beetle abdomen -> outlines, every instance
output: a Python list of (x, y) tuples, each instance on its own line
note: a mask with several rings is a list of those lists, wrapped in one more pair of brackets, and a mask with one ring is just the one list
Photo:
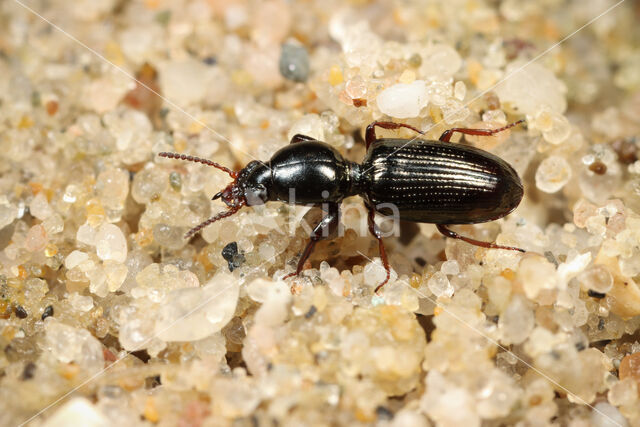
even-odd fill
[(394, 214), (392, 205), (396, 206), (400, 219), (418, 222), (441, 224), (466, 224), (490, 221), (504, 216), (517, 207), (523, 195), (523, 187), (515, 170), (503, 160), (492, 154), (474, 147), (438, 141), (415, 140), (407, 144), (407, 140), (393, 139), (379, 139), (369, 150), (362, 166), (370, 185), (366, 195), (368, 203), (383, 214)]

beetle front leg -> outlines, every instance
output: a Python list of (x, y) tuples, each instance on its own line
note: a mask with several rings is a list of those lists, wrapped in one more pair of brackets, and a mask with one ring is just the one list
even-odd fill
[(367, 151), (371, 144), (377, 140), (375, 132), (375, 126), (380, 127), (384, 129), (393, 130), (401, 128), (407, 128), (412, 130), (424, 136), (424, 132), (412, 126), (402, 123), (375, 121), (368, 125), (366, 129), (365, 136), (366, 147)]
[(526, 252), (523, 249), (515, 247), (498, 245), (494, 243), (480, 241), (466, 237), (462, 236), (450, 229), (445, 225), (437, 224), (437, 228), (442, 235), (448, 237), (464, 241), (473, 245), (485, 248), (496, 249), (515, 250), (513, 251)]
[(339, 224), (340, 215), (339, 204), (335, 203), (329, 204), (326, 216), (317, 224), (312, 233), (310, 239), (299, 260), (297, 266), (295, 273), (291, 273), (282, 278), (283, 280), (293, 276), (299, 275), (303, 268), (305, 263), (310, 256), (317, 242), (330, 236), (337, 228)]
[(390, 268), (380, 229), (378, 227), (375, 222), (375, 210), (371, 207), (367, 205), (368, 211), (368, 224), (370, 233), (378, 240), (379, 247), (379, 251), (382, 262), (386, 272), (386, 278), (381, 284), (376, 287), (374, 292), (377, 294), (380, 289), (389, 281), (390, 277)]
[(482, 136), (490, 136), (508, 129), (519, 124), (524, 122), (524, 119), (522, 119), (497, 129), (482, 129), (460, 128), (454, 128), (447, 130), (440, 136), (439, 140), (445, 142), (449, 142), (454, 132), (459, 132), (463, 134), (469, 135)]

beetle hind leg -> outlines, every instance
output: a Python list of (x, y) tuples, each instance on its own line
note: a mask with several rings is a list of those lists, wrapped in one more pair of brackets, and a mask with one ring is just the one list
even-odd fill
[(526, 252), (523, 249), (515, 247), (499, 245), (494, 243), (487, 242), (481, 241), (466, 237), (460, 235), (447, 227), (447, 225), (437, 224), (437, 228), (441, 234), (447, 237), (455, 239), (461, 240), (470, 244), (484, 248), (497, 249), (512, 250), (522, 252)]

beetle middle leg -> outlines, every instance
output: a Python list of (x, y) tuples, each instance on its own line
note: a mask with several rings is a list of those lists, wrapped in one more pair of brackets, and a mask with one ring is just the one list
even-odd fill
[(370, 233), (378, 240), (380, 257), (386, 272), (386, 278), (381, 284), (376, 287), (374, 292), (377, 294), (380, 289), (389, 281), (390, 277), (390, 267), (387, 256), (380, 230), (375, 222), (375, 210), (371, 207), (367, 205), (368, 213), (368, 224)]
[(448, 237), (464, 241), (473, 245), (485, 248), (498, 249), (513, 250), (521, 252), (526, 252), (523, 249), (515, 247), (498, 245), (494, 243), (480, 241), (470, 238), (462, 236), (447, 227), (448, 225), (436, 224), (437, 228), (442, 235)]
[(494, 129), (482, 129), (460, 128), (454, 128), (447, 130), (440, 136), (439, 140), (445, 142), (449, 142), (454, 132), (459, 132), (467, 135), (484, 136), (490, 136), (508, 129), (519, 124), (524, 122), (524, 119), (522, 119), (500, 128)]
[(390, 122), (376, 121), (369, 124), (366, 129), (365, 135), (366, 149), (368, 149), (371, 144), (377, 140), (375, 132), (375, 126), (380, 127), (384, 129), (393, 130), (401, 128), (405, 128), (410, 129), (424, 136), (424, 132), (412, 126), (406, 124), (400, 123)]
[(335, 203), (328, 204), (327, 212), (325, 216), (316, 226), (312, 232), (310, 239), (299, 260), (297, 266), (295, 273), (291, 273), (282, 278), (283, 280), (293, 276), (299, 275), (303, 268), (306, 261), (310, 256), (317, 242), (330, 236), (337, 228), (339, 224), (340, 215), (339, 204)]

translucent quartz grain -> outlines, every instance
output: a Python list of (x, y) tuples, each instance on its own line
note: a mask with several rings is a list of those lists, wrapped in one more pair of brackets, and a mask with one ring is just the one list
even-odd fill
[(502, 334), (502, 339), (504, 343), (519, 344), (525, 341), (531, 332), (535, 324), (534, 314), (529, 305), (523, 297), (519, 295), (514, 295), (499, 319), (498, 325)]
[(596, 265), (589, 268), (578, 275), (577, 279), (584, 288), (598, 293), (605, 294), (613, 287), (613, 277), (607, 268), (601, 265)]
[(51, 417), (46, 420), (43, 425), (45, 427), (61, 427), (75, 424), (81, 419), (83, 425), (89, 427), (107, 427), (110, 423), (109, 418), (99, 411), (97, 407), (89, 400), (83, 397), (75, 397), (60, 406)]
[(608, 392), (607, 396), (610, 403), (615, 406), (623, 406), (635, 404), (638, 400), (638, 382), (633, 378), (629, 377), (625, 377), (611, 386)]
[(617, 427), (621, 426), (624, 427), (628, 425), (627, 421), (617, 408), (606, 402), (600, 402), (595, 404), (594, 409), (591, 414), (591, 421), (595, 427)]
[(99, 258), (103, 260), (113, 260), (122, 263), (126, 260), (127, 252), (127, 243), (125, 237), (120, 228), (113, 224), (104, 224), (100, 226), (96, 235), (96, 252)]
[(29, 205), (29, 210), (32, 215), (41, 220), (45, 220), (54, 213), (49, 204), (46, 196), (42, 191), (34, 197)]
[(129, 173), (122, 169), (107, 169), (99, 174), (96, 183), (96, 188), (104, 206), (109, 209), (122, 209), (129, 191)]
[(427, 284), (430, 291), (437, 297), (450, 297), (454, 294), (454, 289), (446, 275), (442, 272), (436, 272), (428, 279)]
[(441, 267), (441, 272), (448, 275), (454, 275), (459, 274), (460, 270), (459, 263), (455, 260), (448, 260), (443, 263)]
[(18, 214), (18, 210), (16, 206), (11, 205), (7, 203), (2, 203), (2, 201), (0, 198), (0, 229), (1, 229), (10, 224), (16, 218)]
[(25, 249), (30, 252), (34, 252), (42, 250), (46, 245), (48, 241), (48, 237), (45, 228), (41, 224), (37, 224), (30, 228), (26, 236), (25, 241)]
[(571, 167), (565, 158), (558, 156), (549, 156), (539, 165), (535, 175), (536, 186), (542, 191), (548, 193), (554, 193), (560, 190), (568, 182), (572, 175)]
[(546, 290), (554, 290), (558, 285), (558, 279), (555, 266), (545, 258), (540, 256), (526, 256), (520, 261), (517, 277), (523, 288), (527, 297), (532, 299), (536, 298), (541, 291)]

